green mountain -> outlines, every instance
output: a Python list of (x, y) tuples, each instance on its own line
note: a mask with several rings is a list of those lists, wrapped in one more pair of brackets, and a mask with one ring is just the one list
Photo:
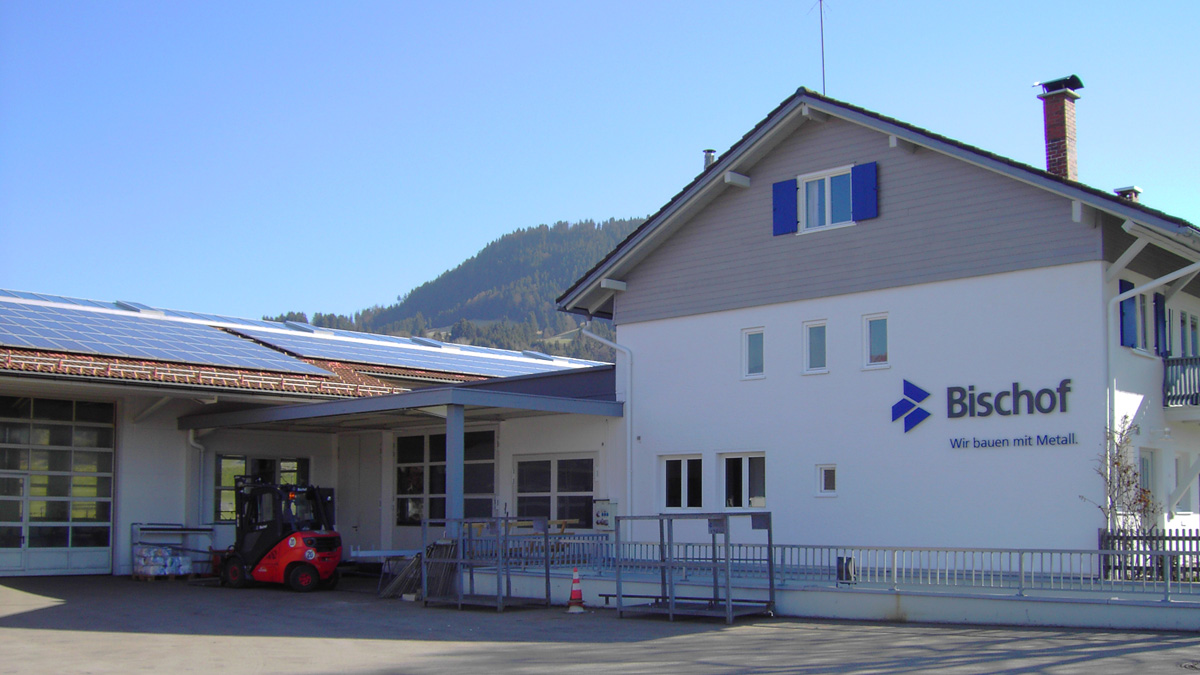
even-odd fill
[[(562, 222), (523, 229), (504, 235), (453, 269), (399, 297), (396, 304), (363, 309), (352, 316), (316, 313), (310, 322), (314, 325), (396, 335), (420, 335), (504, 349), (531, 349), (576, 357), (612, 360), (612, 351), (578, 335), (579, 319), (555, 311), (554, 299), (642, 223), (643, 219), (612, 219), (599, 223), (590, 220), (573, 223)], [(267, 319), (308, 321), (304, 312), (290, 312)], [(598, 320), (592, 324), (592, 331), (611, 338), (611, 328)]]

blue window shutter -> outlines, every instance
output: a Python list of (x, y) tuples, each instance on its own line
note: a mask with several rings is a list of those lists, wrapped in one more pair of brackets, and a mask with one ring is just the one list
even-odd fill
[[(1119, 306), (1120, 324), (1120, 344), (1124, 346), (1137, 347), (1136, 302), (1136, 297), (1131, 297), (1122, 301)], [(1133, 283), (1125, 280), (1119, 280), (1118, 287), (1119, 294), (1134, 289)]]
[(1169, 347), (1167, 340), (1166, 302), (1164, 294), (1156, 293), (1154, 297), (1155, 344), (1155, 353), (1160, 356), (1167, 356)]
[(773, 235), (777, 236), (785, 234), (796, 233), (798, 229), (798, 206), (797, 183), (796, 178), (779, 182), (773, 184)]
[(852, 197), (852, 220), (859, 221), (878, 217), (877, 166), (875, 162), (855, 166), (851, 168)]

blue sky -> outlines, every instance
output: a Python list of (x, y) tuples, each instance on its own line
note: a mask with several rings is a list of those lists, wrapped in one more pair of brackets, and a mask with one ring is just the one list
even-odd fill
[[(821, 89), (820, 19), (813, 0), (776, 1), (434, 2), (57, 2), (6, 0), (0, 8), (0, 287), (254, 317), (291, 310), (346, 313), (383, 303), (453, 267), (506, 232), (547, 222), (648, 216), (700, 171), (704, 147), (724, 151), (799, 86)], [(1200, 91), (1200, 2), (966, 2), (827, 0), (825, 18), (827, 94), (1035, 166), (1044, 165), (1040, 102), (1031, 83), (1077, 73), (1086, 84), (1077, 108), (1079, 179), (1103, 190), (1137, 183), (1147, 204), (1200, 224)]]

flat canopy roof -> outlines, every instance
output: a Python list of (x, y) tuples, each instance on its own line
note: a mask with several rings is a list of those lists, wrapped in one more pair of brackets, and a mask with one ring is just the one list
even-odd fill
[(255, 408), (184, 416), (178, 420), (178, 429), (249, 428), (294, 431), (327, 432), (394, 429), (406, 427), (427, 426), (436, 419), (445, 419), (447, 406), (462, 406), (466, 422), (493, 421), (556, 414), (576, 414), (618, 417), (623, 416), (623, 403), (613, 400), (613, 369), (610, 365), (594, 368), (435, 387), (396, 394), (298, 405)]

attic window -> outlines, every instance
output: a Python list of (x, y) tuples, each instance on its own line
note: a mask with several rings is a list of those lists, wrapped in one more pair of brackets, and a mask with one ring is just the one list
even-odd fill
[(828, 227), (846, 226), (854, 224), (851, 206), (851, 176), (850, 167), (844, 167), (834, 171), (799, 177), (798, 182), (802, 187), (798, 193), (801, 230), (808, 231)]
[(878, 216), (877, 185), (877, 164), (873, 163), (843, 166), (833, 169), (801, 175), (794, 179), (773, 184), (773, 235), (802, 233), (847, 226)]

